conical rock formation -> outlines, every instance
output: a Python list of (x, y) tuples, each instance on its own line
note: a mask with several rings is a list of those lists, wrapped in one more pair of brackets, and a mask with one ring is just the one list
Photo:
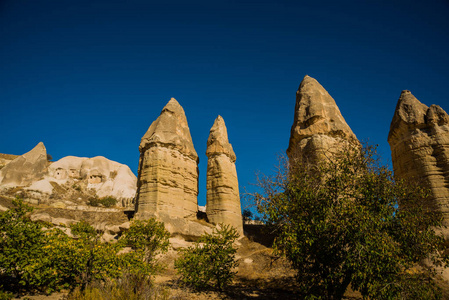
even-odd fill
[(3, 186), (25, 186), (44, 177), (48, 164), (46, 148), (42, 142), (38, 143), (32, 150), (16, 158), (7, 164), (0, 171), (0, 184)]
[[(398, 101), (394, 115), (390, 126), (390, 130), (388, 140), (391, 149), (393, 166), (395, 177), (407, 180), (415, 180), (426, 185), (431, 189), (432, 197), (435, 207), (443, 213), (445, 221), (445, 225), (449, 225), (449, 116), (440, 106), (434, 105), (428, 107), (422, 103), (408, 91), (403, 91)], [(449, 230), (445, 235), (449, 237)]]
[(211, 129), (207, 144), (206, 154), (208, 158), (207, 173), (207, 198), (206, 213), (209, 221), (214, 224), (228, 224), (236, 228), (239, 233), (243, 235), (243, 229), (239, 191), (236, 167), (235, 165), (236, 157), (232, 147), (228, 140), (227, 128), (222, 117), (218, 115)]
[(348, 145), (359, 145), (358, 140), (346, 122), (334, 100), (326, 90), (313, 78), (306, 75), (302, 81), (297, 92), (296, 97), (294, 120), (291, 130), (291, 134), (287, 154), (290, 159), (298, 159), (310, 161), (314, 161), (318, 159), (323, 155), (334, 152)]
[(194, 148), (184, 110), (173, 97), (163, 109), (160, 115), (151, 125), (141, 140), (140, 147), (140, 157), (138, 175), (138, 184), (136, 210), (136, 217), (142, 219), (157, 217), (183, 218), (196, 216), (197, 211), (198, 179), (198, 156)]

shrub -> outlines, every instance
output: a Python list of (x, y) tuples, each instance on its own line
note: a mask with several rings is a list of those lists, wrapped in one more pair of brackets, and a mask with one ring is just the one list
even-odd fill
[(93, 197), (89, 198), (88, 202), (88, 206), (89, 205), (97, 207), (99, 206), (108, 207), (106, 208), (112, 207), (116, 205), (118, 201), (115, 197), (111, 196), (107, 196), (101, 198)]
[(160, 267), (156, 264), (155, 257), (158, 254), (168, 251), (170, 233), (165, 228), (163, 223), (156, 221), (153, 217), (152, 219), (141, 221), (143, 220), (134, 220), (131, 224), (129, 230), (124, 233), (119, 241), (125, 246), (130, 247), (134, 250), (134, 254), (128, 254), (127, 259), (131, 261), (135, 259), (132, 255), (138, 255), (138, 257), (142, 257), (147, 266), (149, 272), (153, 272)]
[(14, 296), (13, 295), (11, 292), (7, 292), (0, 290), (0, 300), (9, 300), (13, 299)]
[(234, 242), (238, 236), (236, 229), (228, 225), (221, 225), (221, 228), (217, 229), (211, 234), (206, 234), (202, 235), (198, 242), (195, 243), (193, 247), (189, 247), (181, 250), (181, 255), (175, 262), (175, 267), (181, 276), (181, 279), (184, 283), (197, 289), (205, 288), (211, 286), (222, 290), (231, 283), (236, 273), (232, 271), (238, 264), (235, 259), (236, 248), (232, 247)]
[[(444, 248), (443, 237), (435, 233), (435, 229), (441, 229), (442, 215), (432, 209), (427, 190), (417, 185), (412, 185), (393, 179), (392, 172), (380, 164), (374, 147), (366, 147), (359, 150), (342, 151), (313, 165), (287, 160), (276, 175), (258, 181), (263, 193), (254, 195), (259, 211), (277, 235), (274, 245), (275, 250), (288, 258), (297, 272), (297, 280), (304, 299), (341, 299), (349, 285), (368, 299), (437, 299), (441, 294), (432, 278), (436, 273), (435, 266), (444, 266), (446, 258), (442, 256)], [(431, 263), (411, 273), (411, 269), (422, 263), (426, 259)]]
[(13, 200), (14, 207), (6, 211), (0, 213), (0, 281), (4, 287), (9, 290), (34, 289), (40, 286), (42, 278), (40, 273), (35, 273), (33, 269), (41, 260), (45, 255), (41, 250), (42, 246), (45, 242), (45, 237), (41, 223), (32, 222), (27, 215), (33, 208), (24, 203), (20, 198)]
[(130, 274), (125, 274), (119, 279), (108, 280), (104, 282), (97, 281), (90, 284), (83, 290), (79, 288), (74, 289), (67, 297), (66, 300), (120, 300), (124, 299), (131, 300), (169, 299), (169, 293), (167, 289), (157, 288), (150, 279), (149, 277)]

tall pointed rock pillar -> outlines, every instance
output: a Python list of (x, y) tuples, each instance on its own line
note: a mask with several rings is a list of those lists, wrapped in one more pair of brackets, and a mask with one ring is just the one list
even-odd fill
[(140, 152), (140, 157), (138, 175), (138, 185), (136, 207), (136, 219), (146, 219), (150, 217), (171, 218), (183, 218), (196, 217), (198, 207), (197, 203), (198, 187), (198, 156), (194, 148), (184, 110), (173, 97), (163, 109), (160, 115), (151, 125), (146, 133), (142, 138), (139, 148)]
[(297, 92), (294, 119), (291, 129), (291, 134), (287, 154), (290, 160), (297, 159), (313, 162), (348, 145), (358, 146), (359, 142), (354, 134), (346, 122), (334, 100), (324, 88), (313, 78), (306, 75), (302, 81)]
[(208, 158), (207, 173), (207, 200), (206, 211), (209, 221), (214, 224), (224, 223), (233, 226), (241, 234), (243, 234), (243, 229), (239, 191), (236, 167), (235, 165), (236, 157), (232, 147), (228, 140), (227, 128), (222, 117), (218, 115), (211, 129), (207, 144), (206, 154)]
[[(388, 138), (392, 155), (392, 160), (395, 177), (406, 180), (417, 180), (431, 189), (432, 204), (433, 208), (442, 212), (444, 217), (444, 224), (449, 226), (449, 116), (440, 106), (434, 105), (428, 107), (415, 98), (410, 91), (403, 91), (398, 101), (394, 115), (390, 126), (390, 130)], [(449, 230), (444, 234), (449, 238)]]

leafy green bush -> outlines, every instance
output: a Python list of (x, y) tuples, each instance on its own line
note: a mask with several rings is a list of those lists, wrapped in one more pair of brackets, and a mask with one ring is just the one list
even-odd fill
[(27, 205), (20, 199), (17, 199), (12, 201), (15, 207), (0, 213), (0, 281), (4, 288), (13, 291), (25, 288), (30, 289), (34, 289), (40, 286), (42, 281), (41, 274), (36, 274), (34, 271), (35, 266), (38, 265), (45, 255), (41, 250), (42, 246), (45, 242), (45, 235), (42, 229), (42, 223), (32, 222), (27, 215), (33, 208)]
[(202, 235), (199, 241), (195, 243), (193, 247), (189, 247), (181, 250), (181, 255), (175, 262), (175, 267), (181, 276), (181, 279), (184, 283), (197, 289), (206, 288), (210, 285), (221, 290), (231, 283), (236, 273), (232, 271), (238, 264), (235, 259), (236, 248), (232, 247), (234, 242), (238, 236), (236, 229), (228, 225), (221, 225), (221, 229), (215, 229), (212, 234), (206, 234)]
[[(341, 299), (348, 286), (370, 299), (438, 299), (440, 292), (432, 278), (436, 273), (435, 266), (445, 266), (447, 259), (443, 256), (444, 238), (434, 232), (442, 227), (442, 215), (433, 209), (426, 188), (393, 179), (392, 172), (380, 164), (374, 147), (366, 147), (359, 150), (350, 149), (337, 153), (312, 165), (292, 160), (285, 162), (274, 176), (261, 179), (258, 183), (263, 192), (255, 195), (256, 203), (267, 224), (278, 234), (273, 247), (278, 253), (286, 256), (297, 271), (297, 281), (304, 299)], [(421, 265), (426, 258), (431, 264)], [(410, 271), (419, 266), (416, 272)]]
[(157, 288), (153, 283), (149, 277), (145, 276), (135, 275), (127, 273), (125, 274), (119, 279), (108, 280), (104, 282), (95, 281), (84, 289), (77, 288), (71, 291), (65, 300), (121, 300), (125, 299), (129, 300), (158, 299), (169, 299), (169, 291), (165, 288)]
[[(143, 258), (148, 268), (154, 272), (158, 267), (155, 262), (155, 255), (168, 251), (170, 233), (165, 228), (163, 223), (157, 221), (153, 218), (146, 220), (134, 220), (131, 224), (129, 230), (124, 233), (121, 238), (120, 241), (124, 246), (131, 247), (138, 256)], [(134, 260), (130, 255), (127, 259)]]
[[(31, 221), (26, 215), (33, 209), (21, 200), (14, 200), (15, 207), (4, 212), (0, 212), (0, 282), (4, 290), (17, 292), (24, 291), (40, 291), (48, 293), (64, 288), (85, 287), (95, 281), (103, 281), (113, 278), (119, 278), (128, 273), (145, 277), (154, 274), (157, 265), (154, 255), (167, 250), (169, 233), (165, 231), (162, 223), (153, 220), (133, 222), (129, 230), (118, 243), (101, 243), (100, 234), (84, 220), (70, 226), (74, 238), (69, 237), (61, 229), (49, 228), (52, 224), (45, 224)], [(127, 252), (121, 251), (127, 246), (133, 247), (134, 251)]]
[(107, 196), (101, 198), (93, 197), (89, 198), (88, 202), (88, 206), (89, 205), (97, 207), (99, 206), (108, 207), (106, 208), (112, 207), (116, 205), (118, 201), (115, 197), (111, 196)]
[(12, 293), (11, 292), (7, 292), (0, 290), (0, 300), (10, 300), (14, 297)]

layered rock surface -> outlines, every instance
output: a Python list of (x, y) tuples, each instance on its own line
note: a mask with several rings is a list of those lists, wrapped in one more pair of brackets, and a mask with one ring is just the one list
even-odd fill
[[(444, 215), (445, 225), (449, 225), (449, 116), (439, 105), (432, 105), (428, 107), (422, 103), (408, 91), (403, 91), (398, 101), (395, 112), (390, 126), (390, 130), (388, 140), (391, 149), (393, 166), (395, 177), (408, 180), (415, 180), (428, 186), (431, 190), (434, 208), (441, 211)], [(448, 232), (445, 236), (449, 236)]]
[(235, 165), (236, 157), (232, 147), (228, 140), (227, 128), (222, 117), (218, 116), (211, 129), (207, 144), (206, 154), (208, 158), (207, 173), (207, 200), (206, 211), (208, 219), (211, 223), (216, 224), (222, 223), (231, 225), (241, 234), (243, 234), (243, 229), (239, 191), (236, 167)]
[(137, 178), (127, 165), (121, 164), (101, 156), (91, 158), (67, 156), (51, 164), (49, 168), (47, 180), (56, 182), (59, 184), (65, 184), (69, 182), (73, 183), (83, 181), (86, 189), (94, 190), (98, 197), (112, 196), (119, 200), (123, 206), (130, 206), (135, 196), (137, 183)]
[(325, 89), (313, 78), (306, 75), (302, 81), (296, 94), (296, 100), (294, 120), (291, 130), (291, 134), (287, 154), (290, 160), (297, 159), (313, 162), (329, 154), (337, 151), (349, 145), (358, 146), (359, 143), (355, 135), (344, 119), (335, 101)]
[(69, 205), (81, 204), (70, 201), (80, 199), (85, 202), (87, 198), (93, 196), (102, 197), (111, 196), (119, 200), (118, 206), (131, 206), (136, 192), (137, 179), (128, 166), (110, 160), (102, 156), (91, 158), (68, 156), (54, 162), (48, 162), (46, 150), (44, 145), (41, 141), (33, 150), (10, 161), (0, 171), (0, 190), (7, 192), (9, 188), (20, 186), (23, 190), (22, 197), (36, 204), (41, 203), (54, 204), (58, 201), (68, 201)]
[(0, 171), (0, 185), (5, 186), (25, 186), (43, 178), (47, 170), (48, 164), (46, 148), (42, 142), (38, 143), (32, 150), (16, 158), (5, 165)]
[(138, 175), (138, 184), (136, 210), (136, 218), (145, 219), (151, 217), (157, 217), (161, 219), (172, 218), (195, 218), (198, 208), (197, 202), (198, 188), (198, 156), (194, 148), (184, 110), (173, 97), (163, 109), (160, 115), (151, 125), (141, 140), (139, 148), (140, 152), (140, 157)]

